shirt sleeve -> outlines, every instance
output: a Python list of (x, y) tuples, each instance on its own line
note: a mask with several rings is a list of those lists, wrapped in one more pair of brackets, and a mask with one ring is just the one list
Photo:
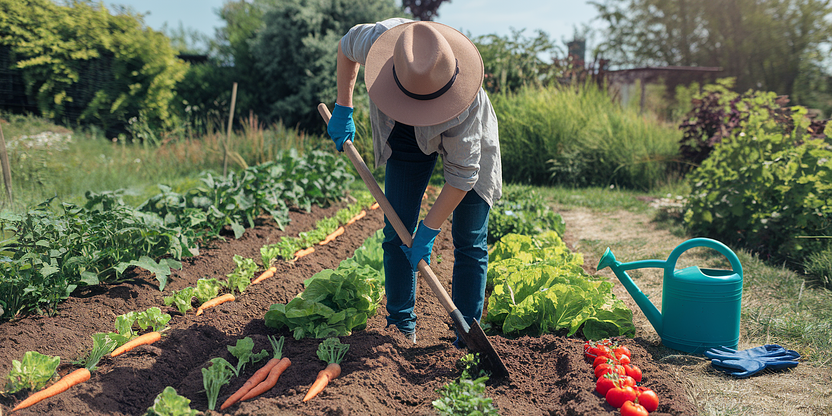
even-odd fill
[(481, 109), (476, 100), (474, 104), (461, 114), (462, 122), (444, 131), (441, 135), (441, 149), (443, 156), (444, 174), (446, 183), (458, 189), (469, 192), (479, 180), (480, 166), (482, 153), (481, 144), (483, 132), (479, 113)]

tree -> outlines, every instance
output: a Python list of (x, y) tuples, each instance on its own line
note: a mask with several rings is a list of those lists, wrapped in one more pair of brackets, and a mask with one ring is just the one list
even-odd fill
[(257, 111), (271, 121), (281, 120), (287, 125), (315, 128), (321, 126), (315, 107), (318, 102), (334, 102), (336, 94), (336, 53), (339, 40), (352, 26), (362, 23), (371, 23), (402, 14), (401, 10), (390, 0), (368, 0), (357, 2), (350, 0), (281, 0), (275, 2), (263, 15), (263, 26), (251, 43), (251, 51), (255, 59), (254, 67), (248, 69), (265, 81), (258, 94), (266, 103)]
[(600, 17), (608, 23), (607, 38), (602, 47), (603, 52), (619, 66), (649, 65), (718, 66), (724, 69), (722, 76), (737, 78), (737, 88), (741, 90), (756, 88), (791, 96), (800, 73), (801, 63), (832, 41), (832, 22), (828, 18), (832, 13), (831, 0), (732, 0), (712, 1), (690, 0), (606, 0), (594, 3), (600, 13)]
[(438, 15), (437, 11), (440, 5), (445, 1), (450, 2), (450, 0), (402, 0), (402, 6), (405, 11), (422, 21), (429, 21)]

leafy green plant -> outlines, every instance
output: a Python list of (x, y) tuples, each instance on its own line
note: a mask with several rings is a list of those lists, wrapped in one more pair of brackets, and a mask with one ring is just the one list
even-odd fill
[(432, 402), (434, 408), (443, 416), (470, 415), (498, 415), (499, 413), (492, 403), (492, 399), (485, 396), (485, 382), (488, 378), (487, 375), (476, 379), (461, 378), (444, 386), (440, 391), (441, 397)]
[(544, 333), (564, 330), (567, 336), (573, 336), (581, 327), (586, 338), (596, 339), (614, 336), (635, 336), (635, 328), (632, 321), (632, 312), (612, 292), (612, 283), (588, 275), (582, 268), (583, 260), (581, 255), (572, 253), (555, 232), (550, 231), (536, 236), (509, 234), (496, 244), (489, 258), (488, 284), (494, 288), (488, 300), (489, 310), (486, 320), (500, 326), (505, 334), (529, 334), (538, 336)]
[(235, 374), (235, 367), (223, 358), (218, 357), (210, 360), (210, 366), (206, 368), (202, 368), (204, 390), (205, 390), (208, 401), (208, 408), (213, 411), (216, 406), (216, 402), (221, 388), (230, 382), (231, 376)]
[(206, 279), (204, 278), (198, 280), (194, 295), (199, 303), (201, 304), (218, 296), (219, 292), (226, 285), (215, 278)]
[(111, 338), (109, 334), (103, 333), (96, 333), (91, 336), (93, 340), (93, 346), (89, 354), (80, 360), (78, 363), (82, 365), (87, 369), (91, 371), (95, 369), (98, 363), (103, 356), (113, 351), (118, 345), (117, 341)]
[(259, 353), (253, 353), (254, 343), (250, 337), (246, 337), (238, 340), (234, 346), (228, 346), (227, 348), (230, 353), (237, 358), (237, 365), (234, 369), (237, 377), (248, 363), (256, 363), (269, 356), (269, 352), (264, 349)]
[(147, 330), (149, 327), (152, 331), (157, 332), (162, 331), (167, 325), (171, 318), (170, 314), (162, 314), (160, 307), (150, 307), (145, 311), (136, 314), (136, 322), (141, 330)]
[(42, 354), (36, 351), (26, 351), (21, 361), (12, 360), (12, 366), (8, 375), (5, 389), (5, 393), (10, 394), (16, 393), (27, 388), (32, 391), (37, 391), (43, 388), (54, 376), (57, 368), (60, 363), (60, 357)]
[(255, 273), (259, 267), (253, 259), (243, 257), (235, 254), (232, 258), (236, 265), (235, 270), (231, 273), (227, 275), (228, 281), (227, 280), (228, 287), (241, 293), (250, 285)]
[[(785, 115), (764, 109), (750, 113), (741, 130), (723, 140), (699, 168), (687, 178), (692, 190), (685, 207), (684, 222), (691, 234), (711, 237), (733, 246), (747, 248), (764, 258), (798, 267), (812, 254), (827, 250), (832, 222), (832, 206), (828, 202), (832, 197), (832, 140), (827, 135), (817, 139), (810, 130), (805, 108), (793, 106), (787, 114), (788, 121), (781, 120)], [(774, 99), (773, 92), (759, 97), (765, 104)], [(751, 102), (746, 105), (752, 108), (759, 103)]]
[(153, 405), (145, 412), (144, 416), (195, 416), (200, 412), (190, 408), (190, 404), (191, 400), (179, 395), (173, 387), (167, 386), (154, 400)]
[(503, 188), (504, 193), (501, 199), (496, 202), (489, 213), (488, 230), (488, 243), (493, 244), (505, 235), (513, 233), (527, 235), (537, 234), (546, 230), (553, 230), (562, 235), (565, 230), (565, 223), (560, 215), (552, 211), (548, 204), (540, 193), (528, 186), (516, 185), (510, 185)]
[(279, 329), (285, 327), (294, 332), (295, 340), (307, 337), (321, 338), (349, 335), (352, 331), (366, 327), (368, 317), (373, 316), (381, 298), (383, 287), (378, 284), (379, 278), (377, 271), (367, 266), (359, 266), (353, 262), (337, 269), (325, 269), (304, 282), (305, 290), (286, 304), (272, 304), (265, 316), (265, 322), (267, 326)]
[(167, 306), (174, 305), (180, 313), (185, 314), (189, 310), (193, 308), (192, 301), (197, 290), (193, 287), (187, 287), (174, 292), (169, 296), (164, 297), (164, 304)]

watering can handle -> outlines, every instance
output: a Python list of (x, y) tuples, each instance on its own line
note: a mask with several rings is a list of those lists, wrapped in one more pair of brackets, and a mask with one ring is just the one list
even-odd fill
[(682, 253), (692, 248), (699, 247), (707, 247), (716, 250), (725, 256), (731, 264), (733, 271), (741, 277), (743, 273), (741, 264), (735, 253), (721, 242), (707, 238), (694, 238), (684, 242), (675, 248), (671, 253), (665, 264), (665, 276), (673, 275), (676, 265), (678, 259)]

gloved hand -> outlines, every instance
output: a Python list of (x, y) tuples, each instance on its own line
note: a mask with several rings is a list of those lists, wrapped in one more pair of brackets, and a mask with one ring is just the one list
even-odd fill
[(336, 148), (339, 152), (343, 152), (343, 145), (346, 140), (354, 140), (355, 133), (356, 131), (352, 115), (353, 113), (353, 108), (342, 106), (336, 103), (326, 130), (336, 146)]
[(778, 345), (772, 344), (739, 351), (724, 347), (713, 348), (704, 352), (706, 356), (712, 359), (712, 366), (737, 378), (746, 378), (767, 368), (775, 370), (797, 366), (800, 355), (795, 351), (786, 349)]
[(436, 237), (441, 230), (429, 228), (421, 220), (413, 238), (412, 247), (408, 247), (404, 245), (401, 246), (411, 265), (413, 271), (418, 270), (418, 262), (423, 259), (430, 265), (430, 257), (434, 241)]

